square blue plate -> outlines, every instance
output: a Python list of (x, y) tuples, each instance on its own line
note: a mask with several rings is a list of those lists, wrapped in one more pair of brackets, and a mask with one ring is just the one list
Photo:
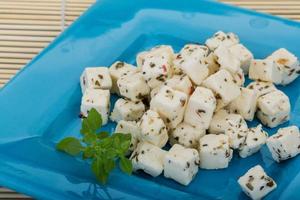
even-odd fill
[[(53, 42), (0, 91), (0, 184), (40, 199), (229, 199), (243, 199), (247, 198), (241, 191), (237, 183), (237, 178), (243, 174), (251, 167), (260, 163), (265, 169), (278, 183), (278, 188), (267, 197), (267, 199), (299, 199), (300, 192), (300, 156), (280, 164), (274, 163), (265, 147), (258, 153), (246, 159), (240, 159), (236, 154), (226, 170), (200, 170), (194, 181), (187, 188), (161, 176), (157, 178), (152, 178), (143, 173), (136, 175), (128, 176), (115, 169), (106, 187), (98, 185), (90, 171), (89, 164), (80, 159), (73, 158), (55, 150), (55, 143), (63, 137), (72, 135), (79, 137), (80, 119), (78, 118), (81, 96), (79, 77), (85, 67), (102, 65), (107, 66), (118, 60), (134, 63), (137, 52), (154, 46), (158, 44), (171, 44), (177, 51), (187, 42), (202, 42), (218, 30), (230, 31), (239, 34), (242, 43), (246, 45), (254, 54), (256, 58), (263, 58), (278, 48), (284, 47), (300, 57), (300, 27), (298, 23), (210, 1), (200, 0), (191, 0), (187, 1), (177, 0), (170, 1), (166, 0), (101, 0), (96, 3), (67, 30)], [(292, 112), (291, 120), (284, 125), (293, 124), (300, 125), (300, 100), (299, 95), (300, 89), (300, 79), (281, 89), (291, 98)], [(104, 127), (111, 132), (114, 127), (112, 123)], [(267, 129), (271, 135), (276, 129)]]

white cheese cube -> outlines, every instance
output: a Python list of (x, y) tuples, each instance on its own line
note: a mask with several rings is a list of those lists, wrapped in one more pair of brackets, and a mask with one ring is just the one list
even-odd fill
[(240, 114), (244, 119), (251, 121), (253, 120), (255, 112), (256, 112), (257, 98), (257, 94), (255, 90), (253, 90), (246, 88), (241, 88), (241, 95), (239, 96), (235, 99), (229, 104), (229, 110), (234, 113)]
[(228, 70), (231, 74), (233, 74), (237, 73), (241, 66), (241, 64), (239, 60), (231, 54), (229, 50), (226, 46), (220, 45), (214, 52), (217, 58), (217, 61), (220, 65), (220, 69), (224, 69)]
[(232, 157), (233, 150), (230, 149), (229, 144), (229, 137), (223, 134), (217, 134), (219, 135), (212, 134), (208, 134), (200, 138), (199, 149), (200, 164), (200, 168), (207, 169), (218, 169), (227, 168), (230, 161)]
[(258, 98), (257, 104), (259, 111), (257, 114), (258, 118), (262, 121), (262, 123), (270, 127), (274, 127), (282, 123), (283, 123), (289, 119), (289, 116), (291, 107), (289, 99), (282, 91), (278, 90), (271, 92), (262, 96)]
[(216, 100), (212, 91), (209, 89), (202, 87), (197, 87), (191, 96), (188, 102), (184, 116), (184, 121), (189, 124), (196, 127), (198, 129), (208, 129), (210, 123), (216, 106)]
[(274, 61), (270, 59), (261, 60), (257, 59), (256, 60), (252, 60), (249, 70), (249, 78), (253, 80), (257, 80), (269, 82), (273, 82), (273, 83), (277, 84), (281, 83), (281, 74), (279, 69), (280, 68), (276, 66)]
[(168, 140), (168, 134), (167, 129), (163, 121), (157, 112), (151, 110), (147, 110), (149, 111), (145, 112), (140, 121), (141, 134), (141, 138), (139, 138), (143, 141), (146, 141), (150, 143), (159, 147), (164, 147)]
[(118, 61), (117, 61), (110, 66), (109, 71), (112, 81), (112, 85), (111, 92), (119, 94), (119, 90), (117, 85), (117, 81), (118, 81), (120, 77), (132, 74), (137, 72), (137, 68), (134, 66), (130, 64), (124, 62)]
[(134, 74), (126, 75), (127, 76), (122, 76), (117, 82), (118, 87), (121, 95), (124, 97), (129, 99), (133, 101), (139, 101), (146, 97), (150, 94), (150, 89), (149, 87), (139, 72)]
[(236, 149), (240, 149), (243, 144), (246, 138), (247, 134), (248, 131), (246, 127), (236, 128), (238, 127), (229, 127), (229, 128), (225, 130), (225, 136), (226, 134), (229, 138), (229, 143), (231, 148)]
[(188, 185), (192, 180), (194, 178), (198, 171), (199, 159), (199, 155), (196, 149), (188, 148), (186, 148), (178, 144), (176, 144), (166, 153), (164, 161), (164, 175), (166, 178), (170, 178), (184, 185)]
[(160, 90), (164, 85), (162, 85), (157, 87), (156, 87), (152, 89), (151, 90), (150, 95), (150, 99), (152, 99)]
[(126, 121), (122, 120), (120, 121), (119, 121), (115, 129), (115, 133), (131, 134), (131, 143), (129, 149), (129, 151), (133, 151), (136, 147), (139, 139), (140, 137), (140, 132), (141, 132), (140, 128), (137, 123), (138, 122), (132, 121)]
[(259, 97), (266, 94), (271, 92), (277, 90), (273, 83), (269, 82), (257, 81), (253, 81), (255, 82), (251, 82), (247, 87), (249, 89), (254, 90), (257, 94), (258, 98)]
[(230, 47), (229, 48), (229, 52), (236, 58), (240, 61), (241, 67), (244, 73), (244, 74), (248, 74), (250, 64), (252, 59), (253, 59), (253, 55), (244, 45), (240, 44), (237, 44)]
[(224, 70), (221, 70), (210, 76), (203, 82), (203, 86), (208, 88), (212, 90), (215, 94), (216, 95), (216, 99), (221, 99), (225, 105), (229, 104), (229, 103), (240, 95), (240, 88), (235, 84), (234, 83), (231, 75), (228, 71)]
[(180, 123), (170, 134), (170, 140), (171, 145), (178, 144), (182, 145), (189, 148), (194, 148), (198, 146), (199, 139), (206, 134), (206, 133), (205, 129), (197, 129), (194, 127), (188, 124), (183, 122), (184, 123)]
[(299, 76), (300, 72), (300, 68), (299, 61), (296, 56), (291, 53), (287, 50), (283, 48), (280, 48), (271, 54), (268, 58), (269, 59), (273, 60), (279, 68), (280, 69), (282, 81), (281, 82), (282, 85), (286, 85), (290, 83), (296, 79)]
[(257, 166), (253, 167), (247, 171), (248, 172), (238, 179), (238, 182), (241, 188), (251, 199), (255, 200), (259, 200), (261, 199), (276, 188), (277, 186), (274, 180), (265, 173), (263, 169), (260, 165), (255, 165)]
[(128, 100), (119, 98), (116, 102), (112, 113), (111, 114), (110, 119), (113, 121), (117, 122), (121, 120), (130, 121), (136, 121), (140, 119), (145, 111), (145, 108), (144, 104), (140, 101), (135, 102)]
[(179, 68), (180, 69), (186, 74), (187, 74), (194, 84), (199, 85), (201, 84), (203, 80), (207, 77), (209, 73), (208, 66), (205, 61), (205, 57), (207, 56), (208, 52), (208, 48), (205, 46), (198, 45), (194, 44), (187, 44), (189, 45), (185, 45), (178, 55), (174, 61), (175, 68)]
[(262, 111), (258, 109), (256, 113), (257, 118), (261, 121), (262, 124), (271, 128), (277, 127), (277, 126), (286, 122), (290, 119), (289, 114), (290, 113), (279, 113), (275, 115), (268, 115), (263, 112)]
[(299, 154), (300, 150), (300, 136), (298, 127), (294, 126), (289, 126), (291, 127), (280, 128), (277, 133), (273, 135), (267, 139), (267, 146), (272, 155), (273, 159), (278, 162), (294, 157)]
[(104, 125), (107, 123), (108, 119), (110, 104), (110, 94), (109, 90), (94, 89), (86, 88), (86, 89), (82, 98), (81, 105), (81, 114), (85, 117), (87, 117), (89, 110), (91, 110), (93, 108), (97, 110), (101, 115), (102, 119), (102, 125)]
[(167, 80), (164, 84), (176, 90), (186, 93), (188, 95), (190, 95), (192, 93), (193, 89), (193, 85), (188, 76), (184, 74), (182, 75), (175, 75), (170, 79)]
[(158, 176), (162, 173), (163, 169), (163, 164), (166, 153), (165, 151), (156, 146), (146, 142), (142, 142), (137, 145), (137, 147), (130, 157), (130, 159), (132, 162), (133, 167), (133, 171), (143, 170), (146, 173), (154, 177)]
[(237, 114), (229, 113), (229, 111), (222, 109), (221, 109), (214, 114), (209, 127), (209, 133), (217, 134), (222, 133), (224, 133), (228, 128), (232, 128), (247, 129), (247, 124), (241, 115)]
[(259, 151), (261, 147), (265, 144), (268, 137), (268, 134), (262, 129), (262, 125), (258, 125), (258, 126), (253, 128), (249, 128), (248, 131), (245, 142), (244, 142), (242, 146), (239, 150), (239, 153), (240, 157), (245, 158)]
[(239, 43), (239, 39), (238, 36), (232, 33), (225, 33), (221, 31), (218, 31), (210, 38), (206, 40), (205, 44), (208, 46), (211, 51), (213, 51), (218, 47), (221, 45), (223, 45), (227, 47), (229, 47)]
[(138, 68), (141, 69), (143, 64), (144, 64), (145, 59), (150, 57), (153, 56), (159, 56), (163, 55), (167, 58), (170, 65), (172, 65), (173, 60), (175, 56), (172, 47), (168, 45), (159, 45), (154, 47), (148, 51), (144, 51), (139, 53), (137, 56), (136, 60)]
[(167, 57), (163, 54), (161, 55), (153, 56), (145, 58), (141, 70), (142, 68), (142, 75), (146, 82), (149, 86), (150, 88), (154, 88), (162, 84), (166, 80), (171, 77), (172, 73), (171, 65), (169, 62)]
[(164, 121), (169, 128), (175, 128), (178, 124), (182, 122), (187, 101), (188, 98), (186, 94), (182, 92), (174, 90), (170, 87), (166, 86), (163, 86), (157, 94), (151, 99), (150, 106), (151, 109), (158, 112), (160, 116)]
[(205, 58), (205, 62), (208, 64), (209, 74), (210, 75), (211, 75), (217, 72), (220, 68), (220, 66), (218, 62), (217, 61), (217, 56), (212, 52)]
[(80, 82), (82, 91), (83, 94), (87, 88), (96, 89), (101, 89), (110, 90), (112, 86), (112, 81), (110, 76), (109, 71), (107, 67), (86, 67), (80, 78)]

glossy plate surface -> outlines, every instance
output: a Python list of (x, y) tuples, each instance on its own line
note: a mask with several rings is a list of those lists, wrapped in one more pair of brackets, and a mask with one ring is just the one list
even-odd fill
[[(79, 77), (85, 66), (108, 66), (116, 60), (122, 60), (127, 62), (134, 63), (137, 52), (154, 46), (158, 44), (171, 44), (177, 51), (187, 42), (202, 42), (218, 30), (230, 31), (238, 34), (241, 40), (254, 54), (256, 58), (263, 58), (278, 48), (284, 47), (300, 57), (300, 27), (298, 23), (210, 1), (200, 0), (183, 1), (179, 0), (134, 0), (130, 1), (118, 0), (103, 0), (97, 2), (78, 20), (39, 55), (0, 91), (0, 185), (8, 187), (40, 199), (178, 199), (246, 199), (237, 184), (237, 178), (243, 174), (251, 167), (257, 164), (261, 164), (269, 175), (273, 177), (278, 184), (278, 188), (265, 199), (298, 199), (300, 194), (300, 156), (279, 164), (275, 164), (265, 146), (258, 154), (242, 160), (236, 154), (226, 170), (200, 170), (196, 178), (189, 186), (185, 187), (163, 177), (152, 178), (143, 173), (129, 177), (115, 170), (110, 178), (109, 183), (106, 187), (97, 185), (90, 171), (88, 163), (55, 151), (55, 142), (66, 136), (79, 136), (80, 120), (78, 116), (81, 97), (79, 82)], [(290, 98), (292, 106), (291, 121), (283, 125), (293, 124), (300, 125), (300, 100), (299, 96), (300, 79), (285, 87), (280, 87)], [(114, 124), (109, 124), (104, 128), (111, 131), (114, 129)], [(271, 135), (276, 129), (267, 129)], [(251, 125), (258, 123), (254, 121)]]

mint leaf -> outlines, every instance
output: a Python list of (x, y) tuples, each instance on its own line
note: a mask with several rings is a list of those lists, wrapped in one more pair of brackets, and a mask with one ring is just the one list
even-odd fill
[(104, 168), (107, 173), (110, 173), (115, 167), (115, 160), (111, 159), (109, 159), (105, 161), (104, 164)]
[(121, 157), (119, 163), (120, 169), (124, 172), (130, 175), (132, 172), (132, 164), (131, 160), (130, 160), (125, 157)]
[(97, 137), (99, 138), (97, 139), (103, 139), (109, 137), (109, 133), (104, 131), (103, 131), (99, 133), (98, 133)]
[(103, 163), (102, 163), (100, 158), (95, 158), (97, 159), (94, 159), (91, 166), (92, 170), (96, 177), (102, 184), (106, 184), (108, 177), (109, 174), (106, 172), (104, 167)]
[(97, 140), (97, 135), (94, 133), (88, 133), (86, 134), (85, 134), (83, 138), (83, 142), (87, 144), (91, 144)]
[(83, 119), (81, 131), (80, 131), (82, 134), (93, 133), (102, 126), (102, 118), (101, 116), (96, 109), (93, 108), (89, 111), (88, 116), (88, 117)]
[(78, 139), (74, 137), (67, 137), (62, 140), (56, 145), (57, 150), (58, 150), (62, 151), (73, 156), (75, 156), (79, 154), (83, 148), (83, 147)]
[(82, 158), (84, 159), (88, 159), (93, 157), (95, 153), (93, 148), (91, 147), (86, 147), (84, 151), (83, 150)]

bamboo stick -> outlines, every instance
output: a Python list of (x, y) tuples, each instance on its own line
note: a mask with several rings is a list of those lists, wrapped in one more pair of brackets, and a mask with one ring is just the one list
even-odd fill
[(40, 48), (24, 47), (6, 47), (0, 46), (0, 52), (11, 53), (15, 53), (13, 52), (20, 53), (31, 53), (35, 54), (39, 53), (42, 49)]
[(0, 46), (3, 47), (25, 47), (38, 48), (42, 48), (46, 46), (47, 46), (48, 42), (42, 42), (36, 41), (38, 42), (30, 41), (25, 41), (21, 42), (17, 41), (1, 41), (0, 39)]

